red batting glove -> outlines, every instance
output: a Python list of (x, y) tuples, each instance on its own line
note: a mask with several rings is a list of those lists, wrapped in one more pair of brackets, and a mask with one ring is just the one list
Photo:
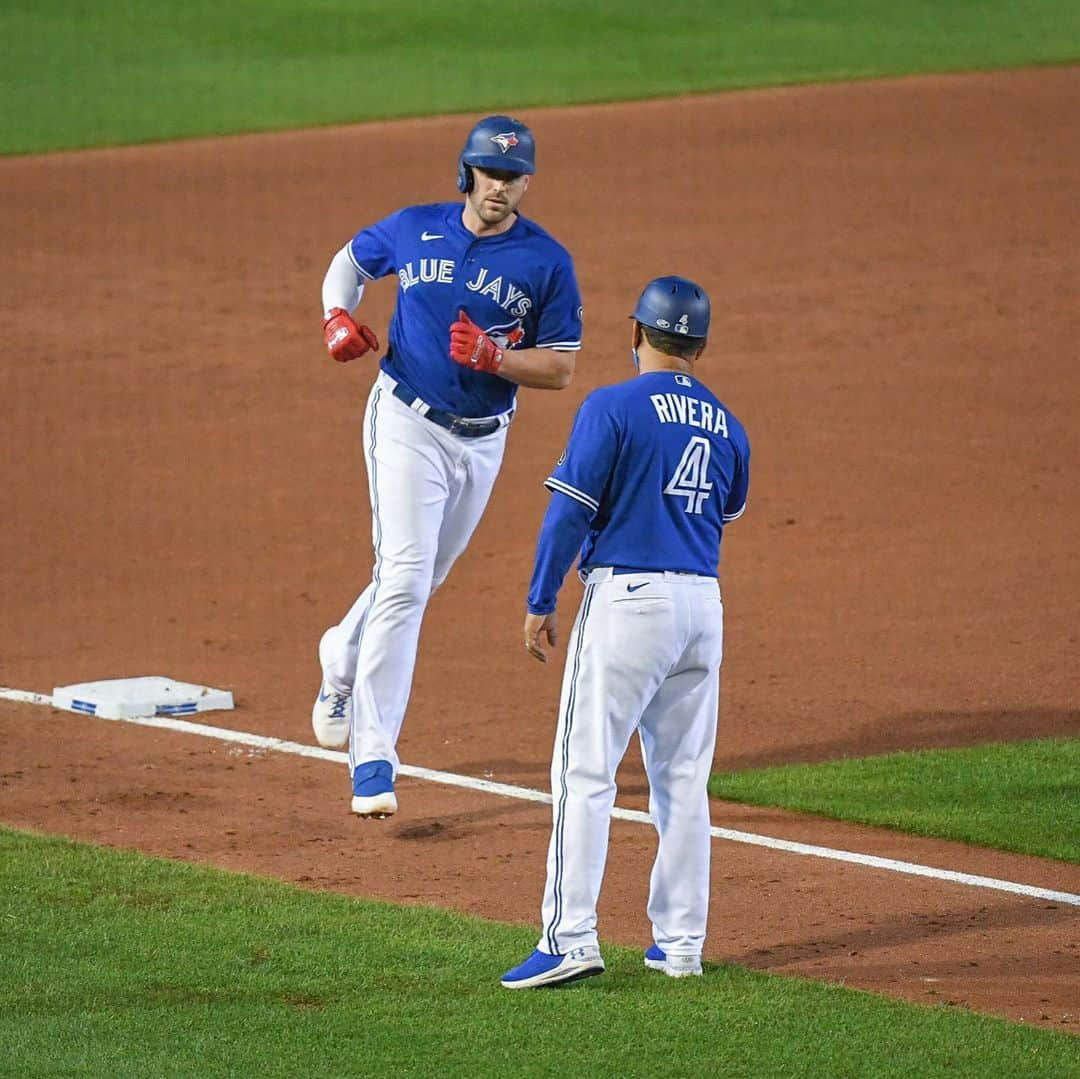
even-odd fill
[(459, 320), (450, 326), (450, 357), (456, 362), (472, 369), (494, 374), (498, 372), (504, 357), (504, 351), (476, 324), (471, 320), (464, 310), (459, 310)]
[(359, 358), (370, 350), (379, 348), (379, 342), (374, 332), (365, 325), (357, 324), (343, 308), (334, 308), (329, 313), (323, 323), (323, 329), (327, 350), (334, 360), (343, 363)]

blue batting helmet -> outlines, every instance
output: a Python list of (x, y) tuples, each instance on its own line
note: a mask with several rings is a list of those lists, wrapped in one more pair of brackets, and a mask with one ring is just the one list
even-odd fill
[(493, 115), (483, 119), (476, 124), (468, 136), (458, 161), (458, 189), (465, 193), (472, 189), (472, 176), (470, 166), (504, 170), (521, 174), (533, 174), (535, 170), (535, 145), (534, 138), (529, 128), (520, 121), (504, 115)]
[(631, 317), (644, 325), (669, 333), (683, 335), (690, 338), (703, 339), (708, 335), (711, 311), (709, 298), (703, 288), (690, 280), (679, 276), (667, 276), (653, 279), (645, 288)]

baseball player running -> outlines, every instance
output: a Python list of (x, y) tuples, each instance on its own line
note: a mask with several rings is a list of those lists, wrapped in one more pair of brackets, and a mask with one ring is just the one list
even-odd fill
[(458, 160), (458, 187), (465, 201), (407, 207), (360, 231), (333, 257), (322, 286), (325, 343), (333, 359), (345, 363), (380, 347), (373, 331), (352, 318), (368, 281), (397, 274), (397, 303), (389, 325), (389, 345), (369, 395), (363, 423), (363, 444), (372, 512), (375, 561), (371, 581), (340, 622), (322, 635), (319, 650), (323, 679), (311, 716), (316, 740), (325, 747), (349, 746), (353, 812), (362, 817), (387, 817), (397, 810), (394, 782), (399, 763), (395, 748), (409, 697), (421, 623), (426, 604), (466, 546), (484, 510), (501, 463), (518, 386), (561, 389), (570, 383), (581, 338), (581, 302), (571, 256), (552, 236), (517, 212), (536, 167), (534, 136), (521, 121), (497, 114), (481, 120), (470, 132)]
[(709, 898), (710, 822), (706, 786), (715, 744), (724, 614), (716, 575), (723, 527), (743, 514), (748, 490), (749, 445), (742, 425), (694, 374), (709, 329), (710, 303), (703, 288), (679, 276), (650, 281), (633, 312), (633, 353), (639, 376), (588, 395), (577, 414), (565, 453), (545, 484), (553, 494), (540, 531), (524, 629), (526, 649), (539, 660), (547, 660), (543, 643), (556, 644), (556, 595), (577, 551), (586, 588), (568, 646), (551, 772), (553, 818), (539, 946), (522, 964), (504, 974), (500, 984), (513, 989), (557, 985), (604, 972), (598, 946), (596, 909), (606, 858), (616, 771), (634, 732), (639, 731), (650, 790), (650, 812), (659, 837), (647, 908), (655, 936), (644, 965), (676, 978), (700, 974)]

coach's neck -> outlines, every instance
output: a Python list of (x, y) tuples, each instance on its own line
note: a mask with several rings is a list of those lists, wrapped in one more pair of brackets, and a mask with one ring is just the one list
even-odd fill
[(692, 358), (686, 358), (672, 355), (659, 351), (642, 338), (636, 347), (638, 359), (639, 373), (644, 374), (662, 371), (669, 371), (688, 374), (692, 373), (696, 362), (704, 348), (704, 343)]

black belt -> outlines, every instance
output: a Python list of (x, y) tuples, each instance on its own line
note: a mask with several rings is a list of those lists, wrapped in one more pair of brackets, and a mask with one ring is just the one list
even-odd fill
[[(499, 417), (477, 418), (462, 417), (428, 406), (426, 411), (415, 410), (421, 415), (432, 422), (463, 438), (473, 438), (482, 437), (495, 433), (503, 424)], [(393, 395), (410, 407), (421, 399), (397, 381), (393, 388)]]

